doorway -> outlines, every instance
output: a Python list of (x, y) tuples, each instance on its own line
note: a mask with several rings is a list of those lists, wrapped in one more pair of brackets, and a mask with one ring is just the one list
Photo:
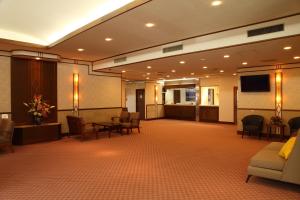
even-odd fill
[(233, 98), (234, 102), (234, 124), (237, 124), (237, 99), (238, 87), (235, 86), (233, 89), (233, 96), (234, 100)]
[(140, 117), (142, 120), (145, 119), (145, 89), (136, 89), (136, 112), (139, 112), (140, 113)]

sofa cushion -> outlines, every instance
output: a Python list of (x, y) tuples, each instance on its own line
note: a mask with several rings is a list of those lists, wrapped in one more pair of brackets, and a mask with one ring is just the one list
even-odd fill
[(293, 148), (296, 140), (296, 137), (292, 137), (284, 144), (279, 153), (279, 156), (284, 157), (282, 158), (288, 159), (289, 156), (292, 151)]
[(263, 148), (265, 149), (277, 151), (279, 152), (282, 147), (285, 143), (279, 142), (272, 142), (265, 147)]
[(278, 155), (278, 151), (266, 149), (262, 149), (262, 150), (252, 157), (250, 161), (250, 166), (276, 170), (282, 171), (286, 161), (281, 157)]

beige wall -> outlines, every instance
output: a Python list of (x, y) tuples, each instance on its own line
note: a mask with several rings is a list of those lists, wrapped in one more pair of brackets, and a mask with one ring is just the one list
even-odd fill
[(238, 84), (236, 76), (223, 76), (219, 77), (213, 77), (205, 79), (201, 79), (200, 82), (200, 86), (203, 87), (218, 86), (219, 88), (219, 121), (224, 122), (234, 122), (234, 109), (233, 88)]
[(79, 73), (79, 108), (91, 108), (114, 107), (121, 107), (121, 77), (111, 77), (91, 75), (88, 74), (88, 67), (84, 65), (69, 64), (63, 63), (58, 63), (57, 69), (58, 83), (58, 109), (72, 109), (73, 103), (72, 104), (73, 84), (73, 73)]
[[(244, 116), (252, 114), (257, 114), (263, 116), (265, 119), (265, 123), (269, 122), (271, 117), (275, 115), (275, 73), (276, 71), (275, 66), (268, 66), (264, 67), (247, 69), (240, 69), (240, 75), (265, 74), (270, 74), (271, 80), (270, 79), (271, 88), (271, 92), (255, 93), (241, 93), (239, 90), (238, 103), (238, 130), (242, 130), (241, 120)], [(282, 112), (282, 116), (283, 122), (287, 125), (288, 120), (294, 117), (300, 116), (300, 106), (299, 102), (300, 96), (300, 64), (291, 64), (287, 65), (283, 65), (281, 70), (283, 76), (282, 81), (282, 89), (283, 95), (282, 99), (283, 103)], [(290, 131), (288, 125), (286, 128), (286, 132)], [(246, 70), (251, 71), (253, 72), (242, 72)], [(262, 72), (256, 70), (267, 70)], [(264, 127), (264, 133), (266, 130)]]
[[(110, 121), (112, 116), (120, 116), (121, 108), (114, 108), (110, 109), (103, 109), (85, 110), (80, 110), (79, 115), (84, 118), (85, 122), (95, 122)], [(66, 118), (67, 115), (73, 115), (73, 112), (71, 111), (58, 111), (58, 123), (59, 121), (62, 125), (62, 132), (64, 133), (68, 132), (68, 128)]]
[(12, 112), (11, 111), (11, 88), (10, 69), (11, 69), (10, 65), (11, 60), (10, 57), (4, 56), (0, 56), (0, 78), (1, 82), (0, 87), (0, 113)]

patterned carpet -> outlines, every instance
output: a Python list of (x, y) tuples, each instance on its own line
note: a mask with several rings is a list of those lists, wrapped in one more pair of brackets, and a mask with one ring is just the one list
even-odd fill
[(158, 200), (168, 199), (173, 200), (198, 199), (213, 200), (217, 199), (244, 200), (282, 200), (286, 199), (293, 200), (300, 199), (300, 186), (253, 177), (246, 185), (246, 168), (250, 157), (269, 142), (252, 138), (241, 139), (236, 133), (235, 126), (229, 125), (211, 124), (165, 120), (143, 122), (141, 134), (136, 133), (122, 136), (115, 134), (109, 139), (104, 135), (97, 140), (92, 140), (81, 142), (73, 138), (67, 138), (53, 142), (16, 147), (15, 154), (0, 152), (0, 200), (75, 200), (79, 199), (88, 200), (96, 199), (111, 200), (120, 200), (124, 199), (137, 200), (151, 199)]

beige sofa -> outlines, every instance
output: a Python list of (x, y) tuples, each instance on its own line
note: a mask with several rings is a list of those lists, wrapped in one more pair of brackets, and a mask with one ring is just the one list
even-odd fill
[(284, 143), (278, 142), (273, 142), (268, 145), (261, 150), (251, 158), (248, 168), (248, 175), (246, 183), (252, 175), (255, 176), (287, 182), (298, 184), (300, 184), (300, 132), (298, 132), (295, 144), (293, 149), (288, 159), (287, 160), (278, 155), (279, 152)]

